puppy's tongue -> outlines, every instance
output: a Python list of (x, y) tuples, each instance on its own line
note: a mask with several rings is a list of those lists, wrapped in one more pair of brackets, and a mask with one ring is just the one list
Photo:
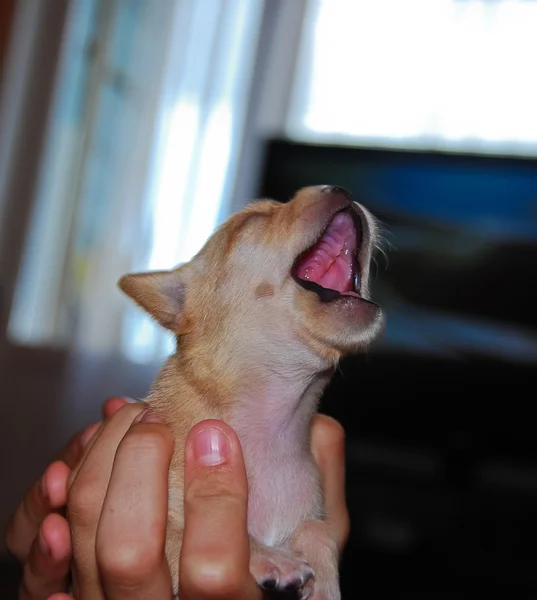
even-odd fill
[(357, 234), (352, 216), (347, 212), (340, 212), (335, 215), (321, 239), (299, 259), (296, 269), (297, 278), (315, 283), (324, 288), (344, 293), (353, 294), (353, 260), (357, 247)]

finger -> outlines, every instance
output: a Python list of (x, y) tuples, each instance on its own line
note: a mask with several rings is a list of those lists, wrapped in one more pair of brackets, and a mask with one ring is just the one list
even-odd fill
[(7, 546), (11, 553), (23, 563), (27, 560), (32, 545), (38, 533), (40, 526), (47, 515), (65, 505), (67, 479), (69, 475), (69, 469), (66, 464), (60, 461), (56, 461), (47, 468), (43, 475), (32, 487), (26, 495), (8, 524), (6, 535)]
[(345, 493), (345, 435), (344, 430), (340, 423), (325, 415), (317, 415), (313, 422), (311, 440), (312, 452), (320, 470), (325, 499), (325, 507), (327, 515), (327, 522), (334, 533), (341, 552), (346, 542), (349, 534), (350, 526)]
[(45, 600), (50, 594), (67, 590), (67, 577), (69, 572), (71, 555), (70, 534), (68, 524), (64, 518), (57, 514), (51, 514), (46, 517), (32, 546), (28, 560), (24, 566), (23, 577), (20, 589), (19, 600)]
[(118, 410), (128, 403), (133, 403), (130, 399), (123, 397), (113, 397), (106, 400), (103, 406), (102, 412), (105, 419), (107, 419), (114, 415)]
[[(71, 475), (70, 482), (74, 481), (75, 478), (84, 461), (85, 457), (91, 450), (98, 437), (104, 423), (100, 422), (88, 427), (85, 431), (80, 434), (80, 444), (81, 450), (76, 457), (76, 462), (72, 466), (73, 470)], [(127, 405), (131, 404), (136, 408), (132, 409), (139, 413), (148, 408), (147, 403), (143, 402), (131, 403), (127, 399), (117, 398), (113, 398), (111, 403), (106, 403), (102, 410), (108, 415), (105, 420), (106, 424), (118, 412)]]
[(75, 593), (76, 597), (96, 599), (101, 597), (101, 590), (95, 557), (95, 543), (98, 523), (110, 476), (117, 447), (134, 420), (143, 410), (142, 406), (125, 405), (100, 427), (94, 438), (88, 445), (88, 450), (79, 467), (73, 470), (71, 477), (72, 482), (68, 494), (67, 506), (70, 525), (74, 559)]
[(73, 436), (66, 446), (60, 451), (55, 460), (60, 460), (67, 464), (70, 468), (74, 468), (80, 461), (88, 445), (100, 427), (100, 423), (95, 423)]
[(184, 500), (185, 522), (179, 572), (180, 598), (188, 600), (209, 599), (249, 600), (260, 598), (260, 591), (250, 574), (249, 565), (250, 548), (247, 527), (247, 502), (248, 488), (245, 468), (239, 441), (232, 429), (219, 421), (209, 420), (197, 424), (188, 435), (185, 454), (185, 483)]
[(42, 478), (42, 484), (45, 494), (48, 499), (49, 505), (52, 510), (57, 510), (61, 508), (66, 504), (67, 494), (67, 482), (71, 471), (67, 465), (61, 461), (55, 461), (47, 468)]
[(68, 594), (64, 593), (56, 593), (51, 596), (49, 596), (48, 600), (74, 600), (72, 596)]
[[(80, 461), (88, 444), (100, 428), (101, 423), (95, 423), (87, 428), (83, 431), (78, 433), (74, 436), (60, 453), (57, 458), (67, 464), (72, 468)], [(103, 406), (103, 417), (107, 419), (114, 415), (122, 407), (130, 401), (126, 398), (114, 397), (107, 400)]]
[(100, 576), (107, 600), (164, 600), (172, 598), (171, 579), (165, 552), (168, 511), (168, 472), (173, 450), (173, 437), (170, 429), (161, 424), (141, 422), (133, 425), (122, 441), (117, 451), (111, 478), (104, 503), (97, 534), (96, 553)]
[[(101, 423), (95, 423), (84, 430), (74, 435), (66, 446), (59, 454), (57, 459), (61, 460), (67, 464), (72, 468), (80, 461), (88, 444), (100, 428)], [(103, 406), (103, 417), (107, 419), (114, 415), (122, 407), (130, 401), (126, 398), (114, 397), (107, 400)]]

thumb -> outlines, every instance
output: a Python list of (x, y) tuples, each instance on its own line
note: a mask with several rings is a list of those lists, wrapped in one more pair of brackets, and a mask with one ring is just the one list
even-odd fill
[(325, 506), (328, 525), (334, 533), (340, 550), (344, 547), (349, 534), (350, 526), (345, 494), (345, 435), (344, 430), (340, 423), (326, 415), (318, 414), (314, 419), (311, 434), (311, 449), (320, 471), (325, 500)]
[(248, 488), (246, 473), (240, 443), (234, 431), (224, 423), (214, 420), (208, 420), (197, 424), (190, 432), (186, 440), (185, 460), (184, 516), (185, 522), (180, 562), (180, 597), (192, 600), (201, 597), (205, 598), (254, 599), (260, 597), (260, 592), (249, 571), (250, 545), (247, 527), (247, 510)]

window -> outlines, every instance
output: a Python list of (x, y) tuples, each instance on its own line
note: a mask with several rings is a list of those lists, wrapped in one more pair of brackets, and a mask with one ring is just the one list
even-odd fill
[(156, 361), (169, 352), (173, 341), (117, 290), (116, 281), (128, 271), (170, 268), (193, 257), (225, 214), (241, 141), (263, 5), (261, 1), (165, 0), (73, 0), (64, 46), (28, 245), (9, 326), (9, 337), (22, 344), (84, 347), (85, 352), (116, 352), (139, 362)]
[(537, 2), (532, 0), (344, 0), (310, 0), (308, 8), (287, 130), (296, 139), (348, 144), (395, 146), (525, 154), (535, 154), (537, 150), (537, 79), (534, 75), (537, 52)]

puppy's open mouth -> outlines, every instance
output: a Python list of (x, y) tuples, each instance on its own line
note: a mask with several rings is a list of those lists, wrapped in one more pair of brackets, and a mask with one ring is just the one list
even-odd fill
[(362, 227), (360, 217), (351, 209), (345, 209), (335, 214), (317, 242), (298, 257), (293, 268), (293, 275), (298, 284), (307, 290), (314, 291), (324, 303), (346, 296), (361, 298), (360, 293), (361, 282), (358, 256), (362, 242)]

